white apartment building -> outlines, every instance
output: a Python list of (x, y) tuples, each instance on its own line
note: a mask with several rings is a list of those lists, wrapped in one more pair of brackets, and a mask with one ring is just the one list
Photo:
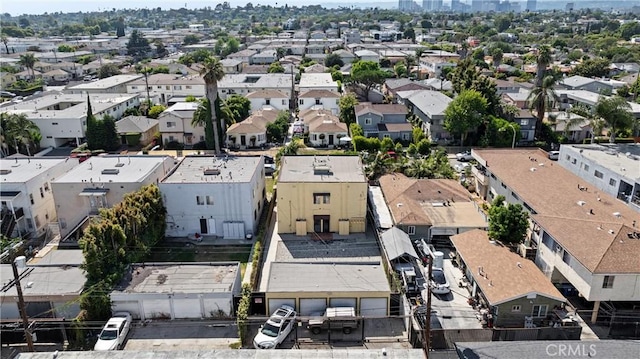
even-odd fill
[(198, 107), (199, 102), (178, 102), (162, 112), (158, 118), (159, 124), (159, 130), (165, 143), (175, 141), (182, 143), (186, 146), (192, 146), (197, 143), (205, 140), (205, 133), (204, 126), (192, 126), (193, 116)]
[(146, 185), (157, 184), (175, 165), (173, 157), (165, 156), (126, 156), (115, 155), (92, 157), (51, 182), (51, 186), (56, 207), (57, 217), (62, 240), (71, 233), (89, 217), (98, 214), (100, 208), (109, 208), (121, 201), (127, 193), (133, 192)]
[(234, 94), (245, 96), (252, 92), (262, 90), (275, 90), (284, 94), (290, 99), (293, 86), (293, 79), (291, 74), (272, 73), (270, 74), (226, 74), (218, 83), (219, 96), (222, 100)]
[(302, 73), (299, 84), (299, 92), (302, 93), (313, 90), (324, 90), (339, 93), (338, 89), (338, 85), (336, 81), (333, 81), (332, 77), (330, 73)]
[(277, 90), (260, 90), (249, 93), (245, 97), (250, 100), (251, 106), (251, 112), (265, 109), (288, 110), (289, 108), (290, 97), (281, 92)]
[(196, 233), (207, 236), (216, 236), (228, 239), (241, 239), (250, 234), (255, 234), (266, 199), (264, 165), (263, 157), (242, 157), (226, 156), (222, 157), (200, 156), (187, 156), (159, 184), (167, 210), (167, 236), (178, 237), (192, 236)]
[(106, 94), (97, 93), (85, 94), (69, 94), (57, 92), (46, 92), (43, 96), (18, 103), (6, 103), (0, 106), (0, 113), (10, 113), (23, 114), (39, 128), (42, 136), (40, 147), (58, 147), (71, 140), (75, 141), (79, 146), (85, 137), (87, 109), (87, 98), (91, 102), (92, 112), (97, 119), (105, 115), (109, 115), (118, 121), (127, 109), (139, 106), (140, 102), (138, 95), (122, 93)]
[(72, 94), (114, 94), (127, 93), (128, 84), (134, 82), (142, 77), (142, 75), (117, 75), (94, 81), (84, 83), (67, 88), (64, 92)]
[(336, 116), (339, 112), (339, 106), (340, 94), (337, 92), (326, 90), (310, 90), (305, 92), (301, 92), (298, 97), (298, 107), (300, 111), (313, 108), (316, 109), (324, 109), (330, 111)]
[(2, 234), (11, 238), (31, 234), (31, 237), (39, 237), (45, 233), (49, 223), (56, 221), (56, 210), (51, 186), (51, 182), (69, 171), (79, 163), (77, 158), (34, 157), (28, 158), (0, 159), (0, 177), (1, 189), (0, 194), (2, 217)]
[(142, 98), (146, 98), (147, 94), (147, 85), (148, 83), (149, 96), (159, 101), (164, 104), (168, 103), (171, 98), (176, 97), (182, 97), (193, 96), (200, 99), (206, 95), (205, 83), (203, 79), (200, 75), (186, 75), (186, 76), (174, 74), (154, 74), (148, 76), (146, 80), (142, 77), (128, 84), (125, 92), (139, 94)]

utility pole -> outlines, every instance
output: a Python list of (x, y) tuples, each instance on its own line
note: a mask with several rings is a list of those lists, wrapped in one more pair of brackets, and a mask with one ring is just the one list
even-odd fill
[(31, 332), (29, 328), (29, 324), (24, 301), (23, 294), (20, 282), (18, 270), (14, 259), (11, 264), (13, 269), (14, 279), (18, 297), (18, 304), (23, 324), (25, 336), (27, 343), (28, 351), (33, 352), (35, 351)]
[(425, 323), (425, 328), (423, 329), (425, 358), (428, 359), (429, 357), (429, 353), (431, 345), (430, 344), (431, 317), (431, 301), (432, 295), (430, 282), (431, 284), (432, 270), (433, 262), (434, 258), (429, 255), (428, 272), (428, 279), (427, 277), (428, 288), (427, 307)]

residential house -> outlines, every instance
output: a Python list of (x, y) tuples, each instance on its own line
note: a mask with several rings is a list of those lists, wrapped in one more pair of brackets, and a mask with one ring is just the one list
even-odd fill
[(345, 64), (349, 64), (355, 61), (356, 57), (353, 53), (344, 49), (338, 49), (332, 53), (338, 55), (343, 62)]
[(412, 126), (407, 120), (407, 109), (404, 105), (396, 104), (382, 104), (360, 103), (354, 107), (357, 124), (362, 127), (365, 137), (375, 137), (381, 139), (388, 137), (394, 140), (410, 141), (412, 137)]
[(245, 97), (250, 100), (251, 106), (251, 112), (253, 112), (264, 109), (289, 110), (289, 106), (290, 98), (283, 93), (277, 90), (257, 90), (246, 95)]
[(396, 93), (400, 91), (411, 91), (428, 89), (426, 85), (420, 82), (416, 82), (410, 79), (404, 78), (398, 79), (387, 79), (383, 85), (383, 93), (387, 96), (391, 97), (395, 99)]
[(628, 205), (633, 210), (640, 213), (640, 151), (637, 144), (590, 144), (586, 145), (561, 145), (558, 163), (563, 167), (596, 188), (600, 192), (604, 192)]
[(402, 268), (402, 264), (407, 263), (414, 264), (419, 257), (414, 248), (413, 243), (409, 235), (397, 227), (393, 226), (380, 234), (380, 241), (386, 257), (393, 269)]
[(314, 43), (310, 42), (306, 47), (306, 51), (305, 56), (319, 62), (323, 63), (327, 53), (328, 48), (324, 41), (320, 43)]
[(418, 90), (416, 91), (401, 91), (396, 93), (397, 98), (399, 103), (403, 104), (408, 108), (410, 113), (418, 117), (422, 122), (422, 130), (426, 137), (435, 142), (440, 143), (445, 143), (453, 137), (445, 130), (444, 125), (445, 111), (452, 99), (441, 92), (426, 90)]
[(521, 88), (518, 92), (507, 92), (502, 94), (502, 99), (504, 103), (512, 105), (522, 110), (529, 109), (529, 101), (528, 99), (530, 94), (530, 90), (525, 89)]
[(610, 94), (613, 89), (612, 86), (602, 81), (581, 76), (576, 75), (574, 76), (568, 77), (561, 80), (558, 84), (565, 89), (570, 90), (582, 90), (592, 92), (598, 94)]
[(23, 114), (39, 128), (42, 136), (40, 147), (59, 147), (72, 140), (79, 146), (86, 136), (87, 99), (91, 103), (93, 115), (98, 119), (107, 114), (118, 121), (127, 109), (139, 106), (140, 102), (138, 95), (125, 93), (109, 94), (94, 93), (88, 94), (70, 94), (53, 91), (47, 91), (41, 96), (18, 103), (6, 103), (0, 106), (0, 112), (9, 113)]
[(57, 217), (61, 237), (63, 241), (91, 216), (98, 215), (100, 209), (109, 208), (122, 201), (126, 194), (138, 190), (145, 185), (156, 184), (174, 167), (174, 159), (167, 156), (130, 156), (108, 155), (91, 157), (63, 175), (57, 177), (50, 183), (56, 207)]
[(0, 178), (2, 189), (0, 193), (2, 218), (1, 227), (1, 234), (8, 238), (25, 237), (38, 238), (44, 235), (48, 229), (49, 223), (56, 222), (56, 208), (50, 182), (65, 174), (78, 164), (78, 159), (72, 158), (50, 158), (46, 157), (16, 158), (10, 159), (6, 158), (0, 159)]
[(421, 179), (409, 178), (402, 174), (386, 174), (379, 179), (379, 185), (395, 226), (407, 233), (413, 239), (424, 239), (428, 241), (447, 241), (449, 236), (475, 229), (487, 229), (487, 220), (472, 200), (468, 191), (455, 180), (437, 179)]
[(313, 90), (324, 90), (339, 93), (338, 85), (336, 81), (333, 81), (332, 77), (330, 73), (302, 73), (299, 84), (299, 93), (304, 93)]
[(360, 60), (363, 61), (370, 61), (374, 62), (379, 63), (380, 59), (380, 55), (377, 52), (369, 50), (358, 50), (360, 51), (355, 51), (354, 55)]
[(342, 31), (341, 36), (343, 41), (345, 45), (361, 43), (361, 35), (359, 30), (357, 29), (348, 29), (350, 30)]
[(254, 54), (251, 58), (251, 64), (260, 64), (267, 65), (277, 61), (278, 59), (277, 51), (274, 49), (266, 49)]
[(591, 125), (590, 120), (586, 119), (583, 117), (574, 113), (566, 111), (562, 111), (560, 112), (552, 112), (548, 113), (548, 124), (555, 133), (560, 136), (566, 136), (567, 140), (572, 143), (581, 143), (585, 140), (591, 137), (593, 131)]
[(42, 79), (48, 84), (52, 85), (58, 83), (66, 83), (72, 79), (72, 74), (61, 69), (55, 69), (42, 74)]
[(158, 118), (159, 124), (159, 130), (163, 140), (165, 143), (174, 142), (182, 143), (186, 146), (192, 146), (205, 140), (205, 134), (204, 125), (200, 124), (195, 125), (192, 123), (195, 112), (199, 106), (199, 102), (179, 102), (168, 108), (160, 114)]
[(298, 107), (300, 111), (308, 109), (324, 109), (330, 111), (335, 115), (339, 113), (339, 104), (340, 94), (336, 92), (323, 89), (316, 90), (309, 90), (305, 92), (301, 92), (298, 96)]
[(516, 142), (520, 143), (525, 143), (534, 141), (535, 132), (536, 124), (538, 120), (536, 116), (534, 116), (530, 110), (526, 109), (527, 110), (520, 110), (514, 117), (513, 121), (520, 126), (520, 136), (517, 136)]
[(323, 73), (327, 72), (328, 68), (325, 66), (321, 64), (315, 63), (317, 64), (314, 64), (305, 68), (304, 67), (304, 72), (309, 73)]
[(242, 62), (243, 66), (252, 64), (251, 60), (253, 56), (258, 52), (254, 50), (244, 49), (246, 50), (241, 50), (235, 53), (229, 54), (226, 58), (226, 59), (233, 60), (238, 60)]
[(433, 54), (429, 56), (424, 56), (419, 59), (419, 63), (420, 69), (427, 72), (429, 78), (439, 78), (442, 76), (442, 72), (444, 68), (454, 68), (457, 64), (457, 58), (453, 57), (439, 56), (434, 56)]
[(235, 312), (234, 297), (241, 294), (241, 279), (240, 262), (214, 262), (208, 263), (194, 262), (192, 263), (154, 263), (134, 264), (128, 270), (129, 272), (110, 294), (110, 299), (113, 312), (129, 312), (133, 318), (142, 320), (165, 319), (216, 319), (230, 317)]
[(61, 62), (77, 62), (80, 57), (89, 55), (93, 55), (93, 52), (89, 51), (62, 52), (55, 51), (47, 52), (34, 53), (34, 55), (39, 61), (44, 62), (52, 63)]
[[(607, 311), (615, 310), (617, 305), (640, 301), (640, 289), (634, 284), (640, 282), (640, 263), (637, 259), (640, 252), (640, 235), (637, 228), (638, 213), (605, 192), (592, 187), (582, 178), (549, 160), (546, 152), (537, 149), (497, 150), (474, 150), (472, 154), (479, 164), (472, 169), (476, 182), (476, 189), (479, 195), (489, 201), (500, 195), (505, 196), (506, 202), (521, 204), (530, 215), (531, 234), (520, 247), (520, 252), (529, 258), (535, 252), (535, 263), (553, 283), (565, 293), (576, 293), (595, 306), (590, 321), (597, 322), (601, 309), (601, 303), (607, 303)], [(604, 319), (608, 326), (610, 320)]]
[(172, 237), (184, 237), (196, 235), (211, 236), (227, 239), (243, 239), (248, 235), (256, 235), (260, 217), (266, 203), (264, 161), (262, 157), (208, 156), (187, 156), (164, 178), (160, 181), (159, 185), (167, 211), (167, 224), (166, 235)]
[(41, 79), (42, 77), (42, 72), (35, 70), (26, 70), (14, 74), (15, 77), (19, 80), (24, 80)]
[(427, 79), (420, 81), (426, 85), (426, 89), (436, 91), (453, 91), (453, 85), (451, 81), (438, 78), (431, 78)]
[(226, 132), (226, 145), (231, 148), (241, 148), (239, 149), (253, 148), (265, 146), (267, 142), (266, 129), (268, 124), (274, 122), (280, 113), (280, 111), (275, 109), (263, 109), (254, 112), (245, 120), (230, 125)]
[(551, 326), (546, 317), (555, 309), (559, 309), (567, 301), (558, 290), (536, 266), (532, 261), (526, 260), (499, 242), (491, 241), (486, 231), (482, 230), (473, 230), (464, 233), (452, 236), (451, 240), (455, 249), (458, 266), (466, 276), (471, 289), (471, 296), (487, 307), (492, 315), (493, 327), (524, 327), (527, 320), (538, 326)]
[(196, 74), (192, 75), (182, 75), (157, 73), (159, 74), (148, 75), (147, 79), (140, 77), (126, 86), (128, 93), (136, 93), (146, 98), (147, 94), (161, 103), (166, 104), (174, 97), (182, 97), (193, 96), (197, 98), (202, 98), (206, 96), (205, 83), (202, 77)]
[(348, 126), (344, 123), (342, 123), (336, 115), (329, 111), (321, 109), (308, 109), (300, 112), (298, 116), (300, 120), (305, 126), (305, 131), (309, 136), (309, 141), (312, 146), (321, 147), (327, 146), (331, 148), (346, 143), (340, 143), (340, 138), (348, 136)]
[(140, 145), (145, 146), (153, 141), (156, 133), (159, 132), (159, 122), (157, 119), (153, 119), (143, 116), (127, 116), (116, 122), (116, 130), (121, 139), (122, 143), (131, 146), (136, 146)]
[(10, 85), (16, 82), (18, 79), (14, 74), (6, 72), (2, 72), (4, 73), (0, 73), (0, 87), (5, 88), (6, 88)]
[(516, 82), (497, 79), (498, 80), (494, 80), (494, 81), (496, 85), (496, 92), (499, 96), (505, 93), (518, 93), (522, 87), (517, 83)]
[(222, 100), (234, 94), (245, 96), (252, 92), (260, 90), (277, 90), (284, 94), (290, 99), (293, 87), (292, 75), (288, 74), (275, 73), (267, 74), (243, 74), (227, 74), (218, 82), (219, 96)]
[(118, 94), (133, 93), (126, 90), (131, 86), (129, 85), (144, 77), (141, 75), (136, 74), (132, 75), (116, 75), (95, 81), (79, 84), (65, 89), (65, 93), (74, 94)]
[(220, 60), (223, 70), (225, 74), (234, 74), (241, 73), (243, 68), (243, 64), (242, 60), (236, 59), (232, 59), (226, 58), (228, 59), (224, 59)]
[(278, 179), (278, 213), (277, 217), (278, 233), (294, 233), (299, 236), (303, 236), (309, 233), (335, 233), (341, 235), (364, 232), (366, 227), (367, 183), (362, 163), (358, 156), (283, 156)]

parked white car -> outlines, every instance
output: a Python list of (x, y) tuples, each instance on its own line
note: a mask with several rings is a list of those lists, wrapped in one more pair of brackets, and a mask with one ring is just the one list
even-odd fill
[(94, 351), (104, 351), (117, 350), (122, 348), (131, 326), (132, 318), (130, 313), (126, 312), (118, 312), (110, 319), (103, 328), (94, 347)]
[(431, 292), (434, 294), (446, 294), (450, 293), (450, 286), (447, 280), (443, 269), (437, 268), (433, 268), (431, 273), (430, 286)]
[(255, 349), (274, 349), (285, 340), (294, 327), (296, 322), (296, 312), (291, 306), (285, 305), (281, 305), (270, 317), (265, 324), (261, 326), (259, 332), (255, 337), (253, 342)]
[(457, 153), (456, 155), (456, 159), (459, 161), (464, 162), (470, 161), (474, 159), (470, 151), (466, 151), (466, 152)]

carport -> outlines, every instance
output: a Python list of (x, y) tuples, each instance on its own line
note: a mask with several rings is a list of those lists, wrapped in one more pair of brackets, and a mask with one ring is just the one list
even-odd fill
[(393, 265), (399, 263), (410, 263), (419, 258), (413, 246), (409, 235), (402, 230), (394, 226), (381, 234), (380, 236), (384, 251), (389, 262)]

